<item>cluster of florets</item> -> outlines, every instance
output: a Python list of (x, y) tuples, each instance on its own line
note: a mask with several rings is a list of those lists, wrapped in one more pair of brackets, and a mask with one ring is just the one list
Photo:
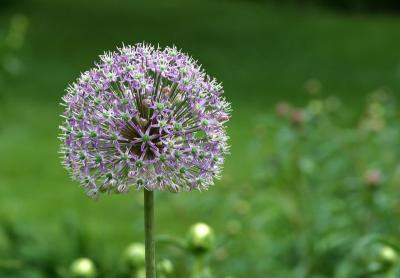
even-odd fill
[(61, 133), (63, 163), (75, 179), (81, 182), (90, 196), (94, 197), (103, 192), (123, 193), (128, 191), (130, 187), (162, 190), (167, 188), (175, 192), (181, 189), (205, 189), (212, 185), (214, 179), (219, 177), (225, 155), (228, 151), (225, 123), (229, 120), (230, 106), (222, 96), (223, 88), (215, 79), (210, 78), (192, 58), (178, 51), (175, 47), (162, 49), (142, 44), (131, 46), (124, 46), (115, 52), (105, 53), (96, 67), (82, 74), (79, 79), (67, 88), (67, 93), (63, 98), (65, 109)]

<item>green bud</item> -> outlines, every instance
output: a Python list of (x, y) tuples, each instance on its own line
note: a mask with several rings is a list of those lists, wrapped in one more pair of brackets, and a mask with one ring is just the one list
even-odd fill
[(75, 260), (71, 265), (70, 270), (70, 274), (71, 278), (92, 278), (96, 277), (96, 269), (94, 264), (90, 259), (86, 258), (82, 258)]
[(398, 255), (397, 252), (390, 246), (386, 245), (380, 248), (379, 254), (381, 261), (388, 264), (392, 264), (391, 265), (396, 263), (398, 259)]
[(125, 250), (123, 256), (123, 260), (124, 262), (128, 267), (136, 269), (141, 267), (145, 265), (145, 247), (143, 244), (139, 243), (131, 243)]
[(195, 223), (190, 229), (188, 233), (187, 239), (188, 247), (192, 252), (198, 255), (200, 255), (208, 252), (212, 249), (214, 248), (215, 240), (215, 236), (213, 231), (210, 226), (204, 223)]
[(167, 276), (172, 274), (174, 270), (174, 267), (171, 261), (167, 259), (162, 259), (161, 261), (157, 263), (157, 268), (159, 275), (165, 275)]
[(97, 137), (97, 133), (95, 131), (91, 131), (89, 136), (91, 137), (89, 138), (93, 138)]

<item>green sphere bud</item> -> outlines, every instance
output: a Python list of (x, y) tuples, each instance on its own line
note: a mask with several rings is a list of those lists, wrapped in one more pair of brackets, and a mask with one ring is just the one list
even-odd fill
[(96, 277), (96, 269), (94, 264), (90, 259), (86, 258), (79, 258), (72, 263), (70, 269), (70, 274), (71, 278), (92, 278)]
[(204, 223), (196, 223), (190, 228), (187, 239), (188, 246), (191, 251), (196, 254), (203, 254), (208, 252), (212, 249), (214, 248), (215, 240), (215, 236), (213, 231), (211, 227)]
[(386, 245), (380, 248), (379, 254), (381, 261), (386, 264), (390, 264), (391, 265), (396, 263), (398, 259), (398, 255), (397, 252), (390, 246)]
[(161, 261), (157, 263), (157, 269), (159, 274), (162, 275), (166, 275), (167, 277), (173, 273), (174, 269), (174, 267), (171, 261), (167, 259), (162, 259)]
[(143, 244), (139, 243), (134, 243), (130, 245), (125, 249), (123, 257), (124, 261), (129, 267), (133, 268), (137, 268), (141, 267), (145, 265), (145, 248)]

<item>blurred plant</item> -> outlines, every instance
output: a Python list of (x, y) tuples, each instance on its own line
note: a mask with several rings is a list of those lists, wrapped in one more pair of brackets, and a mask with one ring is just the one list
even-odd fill
[(14, 15), (11, 19), (9, 28), (7, 32), (3, 33), (0, 37), (0, 69), (1, 73), (14, 75), (18, 73), (21, 69), (21, 65), (20, 61), (18, 57), (18, 52), (21, 48), (24, 42), (27, 28), (28, 26), (28, 19), (23, 15)]
[[(263, 223), (263, 228), (270, 238), (271, 246), (265, 252), (270, 260), (266, 266), (272, 276), (309, 277), (383, 277), (390, 274), (399, 263), (396, 250), (400, 245), (387, 245), (381, 248), (359, 243), (374, 235), (389, 239), (398, 237), (400, 210), (399, 202), (400, 192), (398, 185), (399, 180), (400, 132), (399, 112), (396, 107), (395, 99), (385, 90), (378, 90), (368, 98), (366, 108), (359, 120), (354, 121), (349, 112), (334, 98), (321, 99), (315, 98), (302, 108), (296, 108), (288, 104), (279, 104), (276, 109), (276, 115), (268, 115), (259, 119), (255, 142), (257, 156), (262, 155), (266, 158), (255, 174), (256, 181), (264, 191), (264, 196), (253, 199), (253, 205), (258, 212), (253, 222)], [(366, 254), (378, 248), (381, 259), (387, 261), (376, 268), (366, 266), (376, 261), (369, 256), (366, 264), (351, 264), (352, 275), (338, 269), (350, 259), (347, 254), (360, 247), (360, 253)], [(390, 262), (391, 267), (382, 267)], [(268, 133), (259, 131), (264, 128)]]
[[(7, 30), (0, 30), (0, 93), (6, 89), (6, 85), (7, 77), (17, 75), (21, 70), (22, 66), (19, 57), (19, 51), (23, 44), (25, 39), (26, 32), (28, 25), (28, 19), (23, 15), (15, 15), (11, 17), (9, 29)], [(0, 99), (5, 96), (4, 92), (0, 94)]]
[[(145, 246), (141, 243), (136, 242), (128, 245), (122, 253), (121, 260), (115, 260), (111, 262), (105, 262), (111, 258), (104, 255), (95, 245), (90, 244), (91, 239), (74, 218), (66, 217), (62, 229), (65, 233), (62, 237), (62, 242), (59, 238), (55, 239), (57, 243), (53, 245), (51, 237), (42, 242), (37, 237), (30, 235), (31, 231), (27, 230), (13, 222), (4, 222), (0, 224), (0, 277), (51, 277), (74, 278), (144, 278), (146, 273), (145, 264)], [(172, 260), (164, 256), (156, 262), (157, 277), (162, 278), (188, 277), (199, 278), (214, 277), (210, 267), (209, 260), (213, 253), (217, 256), (215, 233), (211, 227), (204, 223), (197, 223), (190, 227), (184, 240), (169, 236), (159, 236), (156, 241), (162, 246), (182, 251), (179, 257)], [(185, 267), (181, 269), (176, 269), (174, 260), (180, 260)], [(234, 229), (237, 230), (236, 223)]]
[(18, 224), (5, 218), (0, 218), (3, 219), (0, 223), (0, 234), (2, 238), (3, 245), (0, 251), (0, 277), (50, 277), (57, 276), (57, 263), (61, 261), (61, 256), (64, 254), (58, 254), (55, 249), (51, 249), (49, 245), (44, 244), (37, 238), (33, 236), (29, 228), (19, 223)]

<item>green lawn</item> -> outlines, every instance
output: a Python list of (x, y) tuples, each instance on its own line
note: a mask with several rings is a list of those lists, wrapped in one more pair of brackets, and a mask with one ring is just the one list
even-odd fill
[[(79, 187), (69, 179), (59, 162), (57, 137), (61, 108), (58, 104), (67, 84), (92, 65), (98, 54), (121, 45), (144, 41), (162, 45), (175, 44), (198, 59), (209, 72), (224, 83), (227, 98), (231, 101), (234, 112), (229, 127), (233, 153), (227, 158), (224, 178), (208, 191), (175, 194), (157, 193), (157, 232), (182, 236), (190, 224), (202, 220), (212, 225), (218, 234), (223, 235), (226, 228), (226, 219), (238, 217), (232, 203), (246, 197), (246, 193), (252, 182), (253, 170), (259, 159), (250, 155), (249, 148), (253, 133), (255, 116), (271, 110), (276, 101), (285, 99), (301, 104), (308, 98), (303, 83), (312, 77), (321, 81), (323, 95), (335, 95), (358, 108), (367, 93), (381, 87), (398, 92), (400, 88), (399, 30), (400, 18), (357, 16), (346, 16), (323, 11), (266, 6), (244, 1), (145, 1), (133, 4), (126, 1), (72, 1), (33, 0), (0, 12), (1, 27), (5, 25), (9, 16), (16, 12), (27, 15), (30, 22), (27, 40), (22, 55), (25, 71), (4, 91), (0, 92), (0, 214), (19, 221), (39, 235), (50, 235), (55, 241), (60, 233), (59, 222), (69, 214), (77, 217), (93, 236), (94, 240), (102, 244), (96, 248), (108, 251), (110, 259), (132, 240), (142, 240), (142, 217), (141, 194), (133, 192), (126, 196), (104, 197), (95, 202), (87, 198)], [(227, 247), (227, 257), (215, 264), (217, 273), (234, 273), (241, 278), (245, 273), (264, 278), (262, 267), (252, 268), (254, 253), (268, 246), (261, 230), (255, 236), (251, 227), (245, 227), (242, 234)], [(247, 217), (258, 212), (253, 209)]]

